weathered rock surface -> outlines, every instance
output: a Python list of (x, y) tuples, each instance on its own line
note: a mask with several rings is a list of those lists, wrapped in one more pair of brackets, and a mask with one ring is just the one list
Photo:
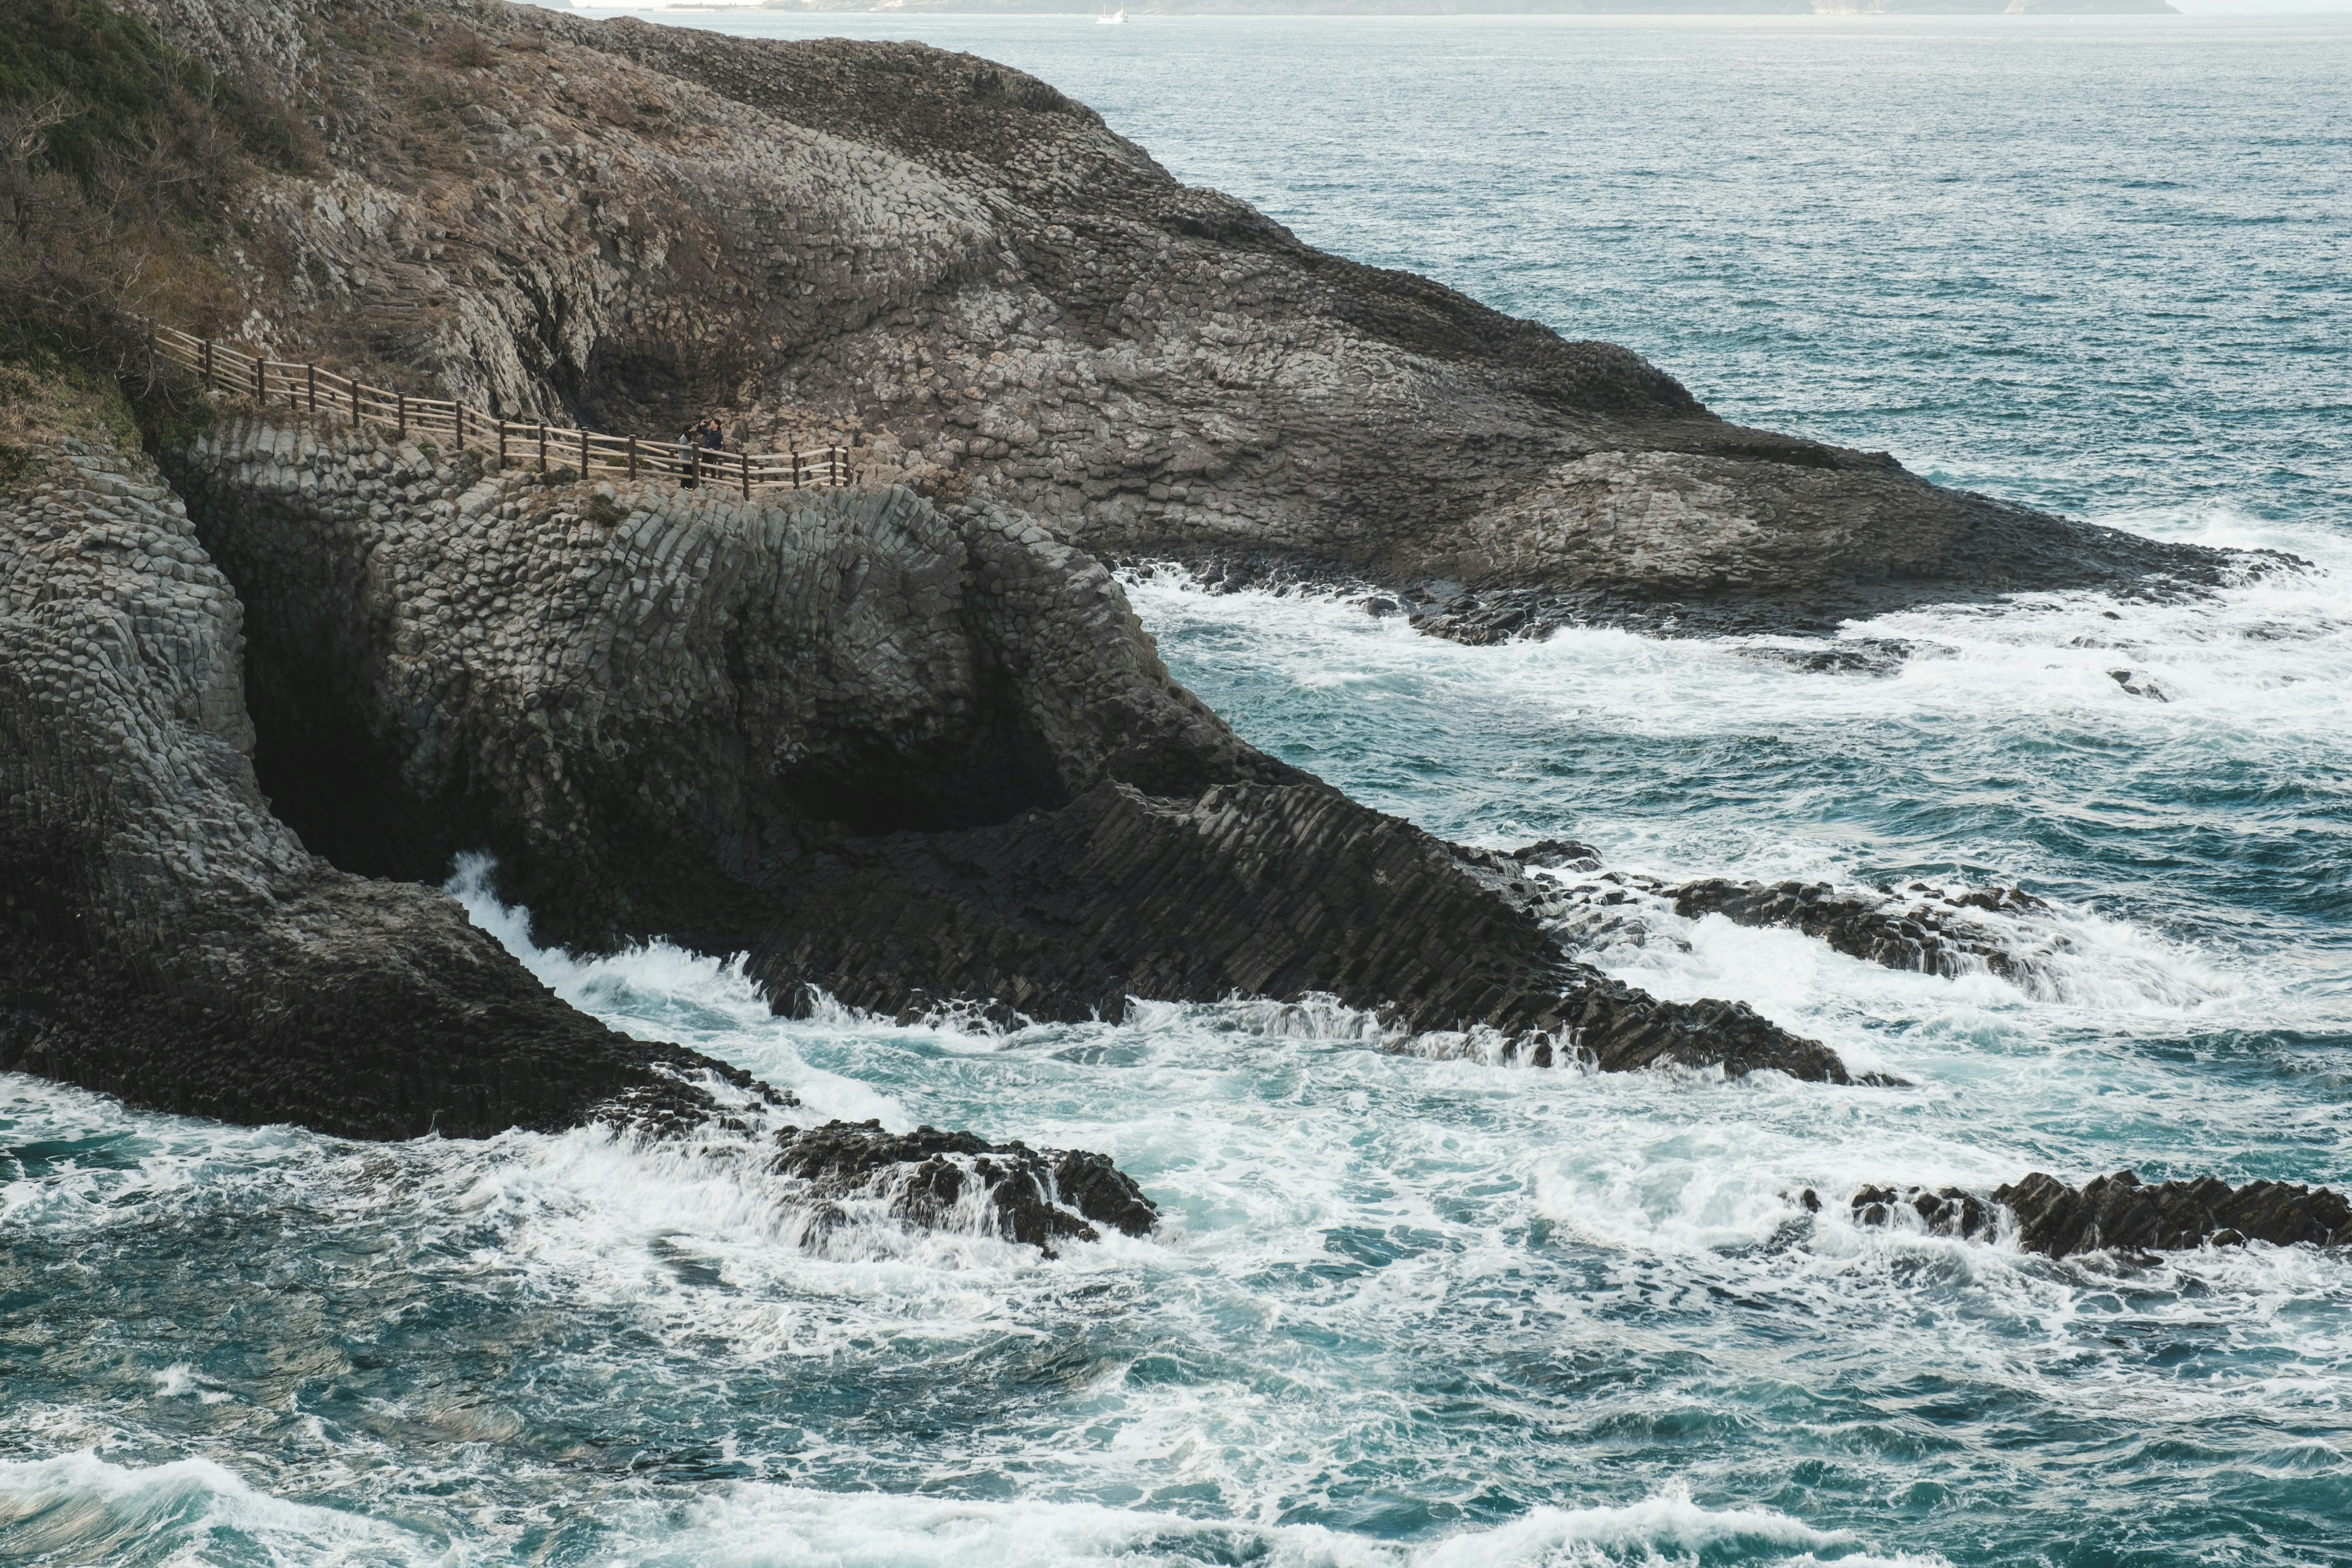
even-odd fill
[(822, 1202), (857, 1195), (878, 1197), (902, 1220), (929, 1228), (977, 1230), (1040, 1247), (1051, 1256), (1057, 1241), (1100, 1239), (1099, 1226), (1134, 1237), (1148, 1234), (1157, 1223), (1157, 1208), (1134, 1183), (1101, 1155), (1081, 1151), (1036, 1151), (1019, 1142), (990, 1143), (968, 1132), (943, 1132), (925, 1125), (908, 1134), (887, 1134), (877, 1121), (857, 1124), (836, 1121), (816, 1127), (779, 1132), (773, 1169), (810, 1183), (810, 1196)]
[[(314, 857), (272, 812), (257, 786), (245, 694), (240, 602), (158, 472), (94, 418), (74, 418), (66, 391), (0, 365), (0, 450), (12, 470), (0, 485), (0, 1070), (39, 1073), (161, 1110), (251, 1122), (289, 1121), (351, 1137), (483, 1136), (513, 1127), (552, 1131), (593, 1120), (655, 1139), (746, 1125), (793, 1102), (740, 1069), (681, 1047), (625, 1037), (562, 1003), (447, 898), (425, 886), (354, 876)], [(1104, 1156), (1081, 1151), (1037, 1152), (927, 1129), (912, 1140), (865, 1139), (855, 1178), (904, 1194), (892, 1212), (912, 1225), (947, 1225), (965, 1178), (999, 1235), (1034, 1245), (1095, 1237), (1089, 1220), (1139, 1236), (1152, 1225), (1151, 1205)], [(824, 1196), (845, 1192), (845, 1138), (785, 1131), (782, 1156)]]
[[(315, 858), (270, 813), (255, 783), (242, 682), (239, 602), (152, 467), (96, 428), (32, 434), (22, 470), (0, 489), (0, 1069), (35, 1071), (157, 1108), (254, 1122), (290, 1121), (346, 1136), (481, 1135), (505, 1128), (566, 1126), (625, 1093), (646, 1114), (698, 1114), (709, 1103), (698, 1078), (747, 1081), (744, 1074), (687, 1050), (631, 1041), (560, 1003), (451, 901), (425, 888), (357, 879)], [(28, 402), (43, 390), (24, 377), (7, 390)]]
[(2211, 1176), (2149, 1184), (2127, 1170), (2075, 1187), (2041, 1172), (1996, 1189), (1990, 1199), (1952, 1187), (1935, 1192), (1916, 1188), (1863, 1187), (1850, 1202), (1856, 1221), (1875, 1226), (1894, 1224), (1900, 1209), (1908, 1208), (1931, 1234), (1990, 1239), (2000, 1232), (2006, 1210), (2021, 1249), (2057, 1258), (2097, 1251), (2131, 1255), (2259, 1240), (2283, 1246), (2304, 1243), (2330, 1247), (2352, 1245), (2352, 1202), (2331, 1189), (2270, 1181), (2253, 1181), (2235, 1188)]
[(171, 36), (239, 77), (273, 82), (320, 126), (332, 175), (270, 181), (249, 215), (271, 237), (244, 262), (250, 300), (286, 353), (306, 349), (505, 410), (667, 435), (688, 411), (730, 407), (752, 439), (845, 431), (865, 445), (870, 471), (1019, 508), (1099, 557), (1172, 557), (1247, 574), (1343, 576), (1389, 586), (1429, 630), (1479, 641), (1581, 618), (1633, 622), (1671, 631), (1812, 629), (1905, 603), (2080, 585), (2141, 593), (2219, 582), (2267, 559), (2153, 542), (1927, 485), (1887, 458), (1725, 424), (1633, 353), (1507, 318), (1429, 281), (1325, 256), (1235, 199), (1185, 186), (1049, 85), (982, 60), (906, 44), (774, 41), (445, 0), (132, 0)]
[(563, 488), (289, 421), (242, 419), (171, 460), (205, 537), (246, 595), (261, 777), (289, 822), (343, 866), (383, 875), (437, 878), (455, 851), (488, 846), (546, 939), (594, 948), (657, 933), (708, 952), (740, 952), (780, 1005), (798, 1005), (814, 987), (854, 1005), (915, 1016), (961, 1002), (1045, 1020), (1120, 1016), (1130, 995), (1191, 1002), (1323, 994), (1385, 1017), (1396, 1037), (1485, 1029), (1509, 1057), (1622, 1068), (1665, 1063), (1846, 1081), (1836, 1055), (1729, 1003), (1660, 1003), (1570, 960), (1502, 879), (1472, 875), (1454, 848), (1250, 749), (1169, 678), (1116, 583), (1096, 562), (1018, 515), (979, 505), (949, 516), (904, 489), (749, 499), (719, 489)]

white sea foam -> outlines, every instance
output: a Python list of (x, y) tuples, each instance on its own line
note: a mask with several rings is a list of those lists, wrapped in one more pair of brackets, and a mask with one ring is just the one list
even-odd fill
[(265, 1542), (269, 1561), (324, 1565), (457, 1563), (473, 1555), (448, 1542), (362, 1513), (282, 1500), (257, 1489), (218, 1463), (195, 1458), (151, 1466), (121, 1465), (83, 1451), (37, 1460), (0, 1460), (0, 1546), (11, 1563), (179, 1564), (220, 1561), (249, 1542)]
[(644, 1564), (709, 1563), (740, 1568), (813, 1563), (857, 1568), (987, 1568), (1051, 1563), (1075, 1568), (1244, 1561), (1286, 1568), (1573, 1568), (1600, 1564), (1687, 1563), (1736, 1551), (1740, 1562), (1809, 1564), (1824, 1550), (1847, 1564), (1934, 1563), (1943, 1559), (1873, 1555), (1843, 1532), (1822, 1531), (1770, 1509), (1702, 1507), (1683, 1486), (1628, 1504), (1576, 1509), (1539, 1508), (1505, 1525), (1458, 1530), (1422, 1546), (1383, 1543), (1316, 1526), (1218, 1521), (1081, 1503), (970, 1501), (869, 1494), (847, 1497), (786, 1488), (731, 1488), (694, 1510), (682, 1531), (662, 1531), (649, 1545)]

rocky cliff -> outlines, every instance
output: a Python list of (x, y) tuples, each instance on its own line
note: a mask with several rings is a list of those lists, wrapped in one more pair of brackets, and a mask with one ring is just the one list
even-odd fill
[[(163, 1108), (376, 1138), (613, 1121), (661, 1136), (774, 1136), (773, 1167), (819, 1196), (877, 1193), (919, 1224), (954, 1210), (1034, 1245), (1151, 1223), (1149, 1201), (1100, 1157), (942, 1132), (771, 1124), (788, 1100), (694, 1052), (626, 1039), (564, 1006), (434, 890), (454, 850), (490, 847), (546, 938), (597, 948), (651, 934), (743, 952), (779, 1005), (818, 994), (905, 1016), (964, 1003), (1008, 1018), (1116, 1015), (1129, 999), (1336, 998), (1383, 1045), (1613, 1069), (1664, 1065), (1849, 1081), (1836, 1055), (1729, 1003), (1666, 1004), (1609, 980), (1561, 947), (1564, 890), (1513, 860), (1450, 847), (1254, 751), (1169, 679), (1100, 555), (1148, 551), (1486, 593), (1426, 601), (1459, 636), (1589, 612), (1802, 617), (1890, 593), (1984, 591), (1995, 560), (2021, 584), (2214, 577), (2236, 566), (1933, 490), (1885, 461), (1725, 426), (1633, 356), (1500, 318), (1430, 284), (1323, 258), (1225, 197), (1184, 189), (1051, 89), (974, 61), (903, 47), (764, 47), (486, 6), (137, 0), (255, 102), (275, 91), (310, 117), (319, 152), (236, 184), (230, 314), (296, 348), (501, 407), (663, 426), (686, 405), (731, 402), (749, 431), (856, 434), (865, 486), (801, 498), (583, 484), (251, 407), (147, 460), (94, 404), (15, 369), (0, 442), (0, 911), (17, 963), (0, 976), (0, 1068), (39, 1071)], [(1893, 963), (1976, 949), (1958, 913), (1825, 904), (1817, 891), (1695, 884), (1657, 897), (1806, 930)], [(2309, 1203), (2185, 1190), (2153, 1221), (2113, 1185), (2021, 1199), (2178, 1238), (2212, 1215), (2290, 1229)]]
[(98, 419), (57, 416), (78, 400), (18, 372), (7, 377), (14, 473), (0, 489), (0, 912), (9, 951), (0, 994), (0, 1068), (41, 1072), (152, 1106), (247, 1121), (293, 1121), (347, 1136), (481, 1135), (507, 1126), (565, 1126), (625, 1099), (649, 1114), (699, 1114), (712, 1103), (700, 1079), (743, 1086), (744, 1074), (688, 1051), (630, 1041), (560, 1003), (446, 898), (425, 888), (351, 876), (315, 858), (269, 810), (252, 773), (236, 594), (198, 542), (184, 508), (147, 461)]
[(904, 487), (745, 499), (722, 489), (560, 484), (306, 421), (240, 416), (168, 460), (203, 537), (244, 595), (261, 779), (288, 821), (346, 868), (382, 876), (437, 879), (456, 851), (488, 846), (544, 938), (599, 949), (658, 933), (707, 952), (742, 952), (780, 1006), (803, 1005), (814, 992), (902, 1017), (969, 1003), (1004, 1019), (1119, 1017), (1130, 997), (1209, 1002), (1325, 994), (1373, 1016), (1391, 1045), (1435, 1034), (1496, 1055), (1631, 1068), (1663, 1061), (1845, 1081), (1836, 1056), (1731, 1004), (1668, 1005), (1612, 982), (1563, 952), (1515, 867), (1464, 854), (1250, 748), (1170, 679), (1112, 576), (1023, 516), (980, 504), (944, 512)]
[(2034, 588), (2213, 582), (2251, 563), (2218, 552), (2159, 544), (1927, 485), (1888, 458), (1727, 425), (1636, 355), (1503, 316), (1423, 279), (1365, 268), (1312, 249), (1240, 201), (1181, 184), (1088, 110), (1020, 72), (915, 45), (763, 41), (509, 6), (369, 0), (134, 0), (172, 37), (304, 106), (332, 175), (274, 175), (247, 202), (271, 245), (247, 257), (240, 286), (288, 353), (307, 348), (507, 409), (663, 434), (689, 409), (725, 408), (747, 434), (848, 432), (878, 474), (1015, 507), (1097, 555), (1173, 557), (1248, 574), (1359, 576), (1407, 593), (1423, 625), (1475, 638), (1590, 616), (1686, 630), (1747, 626), (1814, 627), (1895, 604)]

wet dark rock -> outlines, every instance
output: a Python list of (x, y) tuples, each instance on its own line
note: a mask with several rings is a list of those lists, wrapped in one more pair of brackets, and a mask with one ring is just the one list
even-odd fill
[(2110, 670), (2109, 675), (2126, 692), (2167, 703), (2172, 700), (2168, 689), (2151, 673), (2126, 668)]
[(1857, 1223), (1881, 1226), (1896, 1224), (1898, 1209), (1908, 1211), (1929, 1234), (1971, 1238), (1991, 1239), (1999, 1230), (1999, 1215), (1993, 1204), (1955, 1186), (1934, 1191), (1916, 1187), (1866, 1186), (1856, 1191), (1849, 1206)]
[(1098, 1240), (1097, 1225), (1131, 1236), (1145, 1236), (1157, 1223), (1156, 1205), (1105, 1156), (1087, 1151), (1037, 1151), (1019, 1142), (992, 1143), (968, 1132), (944, 1132), (926, 1125), (907, 1135), (885, 1132), (878, 1122), (852, 1123), (837, 1121), (816, 1127), (779, 1132), (773, 1170), (808, 1182), (818, 1199), (862, 1195), (884, 1198), (901, 1219), (929, 1229), (951, 1226), (961, 1217), (975, 1218), (982, 1231), (1053, 1253), (1056, 1242)]
[(1738, 648), (1738, 656), (1751, 662), (1783, 666), (1811, 673), (1879, 676), (1894, 674), (1918, 651), (1916, 645), (1900, 639), (1859, 638), (1841, 640), (1816, 647), (1788, 647), (1773, 646), (1753, 646)]
[(2048, 912), (2046, 902), (2014, 889), (1977, 889), (1957, 894), (1915, 881), (1901, 895), (1842, 892), (1829, 884), (1786, 881), (1770, 885), (1713, 878), (1661, 890), (1679, 914), (1691, 919), (1718, 913), (1740, 925), (1797, 929), (1845, 953), (1889, 967), (1953, 977), (1979, 966), (2013, 981), (2030, 975), (2038, 961), (2063, 943), (2063, 936), (2053, 932), (2026, 946), (2018, 937), (1968, 919), (1960, 910), (2021, 914)]
[(2211, 1176), (2148, 1185), (2127, 1170), (2074, 1187), (2041, 1172), (1998, 1188), (1989, 1197), (1951, 1186), (1934, 1192), (1916, 1187), (1866, 1186), (1854, 1193), (1849, 1207), (1857, 1223), (1885, 1227), (1906, 1223), (1906, 1210), (1929, 1233), (1990, 1240), (2000, 1233), (2001, 1210), (2012, 1216), (2021, 1249), (2056, 1258), (2103, 1251), (2134, 1260), (2159, 1252), (2261, 1240), (2279, 1245), (2352, 1246), (2352, 1202), (2330, 1189), (2269, 1181), (2252, 1182), (2235, 1188)]
[(1575, 841), (1546, 838), (1511, 851), (1511, 858), (1524, 865), (1546, 868), (1581, 871), (1598, 870), (1601, 863), (1598, 852), (1592, 847)]
[(756, 498), (647, 486), (603, 486), (617, 526), (587, 520), (590, 494), (285, 422), (236, 421), (170, 461), (205, 537), (245, 595), (261, 775), (284, 816), (347, 869), (436, 879), (457, 850), (495, 849), (505, 896), (530, 906), (539, 940), (594, 951), (659, 934), (704, 952), (739, 952), (780, 1006), (805, 1006), (815, 994), (905, 1019), (976, 1007), (1001, 1022), (1119, 1017), (1130, 997), (1200, 1002), (1323, 995), (1381, 1017), (1391, 1035), (1486, 1030), (1529, 1058), (1779, 1070), (1843, 1083), (1835, 1055), (1728, 1004), (1666, 1004), (1616, 984), (1561, 952), (1518, 862), (1459, 850), (1248, 747), (1171, 679), (1109, 574), (1023, 516), (980, 505), (945, 514), (906, 489)]
[(2272, 1181), (2254, 1181), (2235, 1188), (2211, 1176), (2147, 1184), (2128, 1169), (2075, 1187), (2039, 1172), (1996, 1190), (1993, 1197), (2016, 1214), (2021, 1247), (2057, 1258), (2092, 1251), (2135, 1253), (2260, 1240), (2282, 1246), (2304, 1243), (2330, 1247), (2352, 1245), (2352, 1202), (2334, 1190)]

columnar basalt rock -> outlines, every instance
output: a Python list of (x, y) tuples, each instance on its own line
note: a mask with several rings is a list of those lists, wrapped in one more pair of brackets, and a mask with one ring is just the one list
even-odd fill
[(447, 0), (131, 0), (185, 46), (295, 99), (332, 88), (315, 107), (333, 177), (277, 176), (249, 198), (280, 262), (243, 262), (253, 310), (279, 353), (312, 350), (513, 413), (661, 434), (715, 406), (754, 438), (852, 435), (870, 472), (1022, 509), (1060, 537), (1107, 558), (1171, 557), (1250, 574), (1340, 575), (1396, 588), (1429, 629), (1478, 641), (1582, 618), (1685, 631), (1821, 626), (1889, 605), (2033, 588), (2215, 583), (2259, 559), (2148, 541), (1930, 486), (1887, 458), (1725, 424), (1637, 355), (1507, 318), (1433, 283), (1320, 254), (1240, 201), (1182, 184), (1048, 84), (982, 60), (903, 43), (784, 42)]
[(1664, 1004), (1570, 961), (1521, 902), (1445, 845), (1246, 746), (1169, 677), (1111, 575), (1024, 517), (985, 505), (946, 513), (905, 489), (745, 497), (720, 489), (551, 484), (304, 422), (245, 417), (171, 460), (205, 539), (246, 594), (263, 782), (304, 837), (358, 870), (436, 878), (456, 851), (489, 847), (545, 939), (593, 948), (657, 933), (709, 952), (740, 952), (780, 1005), (802, 1005), (814, 991), (902, 1017), (971, 1004), (1005, 1019), (1118, 1017), (1130, 996), (1187, 1001), (1323, 994), (1381, 1015), (1397, 1040), (1428, 1031), (1488, 1030), (1524, 1059), (1626, 1068), (1665, 1063), (1846, 1081), (1837, 1056), (1732, 1004)]
[[(291, 1121), (349, 1136), (479, 1135), (504, 1128), (567, 1126), (625, 1092), (650, 1114), (699, 1114), (710, 1099), (697, 1079), (747, 1083), (744, 1074), (687, 1050), (632, 1042), (562, 1004), (447, 899), (424, 888), (352, 877), (314, 858), (271, 813), (256, 784), (242, 683), (239, 602), (153, 467), (95, 425), (38, 433), (0, 494), (0, 921), (9, 950), (0, 972), (0, 1068), (39, 1072), (151, 1106), (248, 1121)], [(48, 390), (9, 372), (11, 395), (32, 402)]]

